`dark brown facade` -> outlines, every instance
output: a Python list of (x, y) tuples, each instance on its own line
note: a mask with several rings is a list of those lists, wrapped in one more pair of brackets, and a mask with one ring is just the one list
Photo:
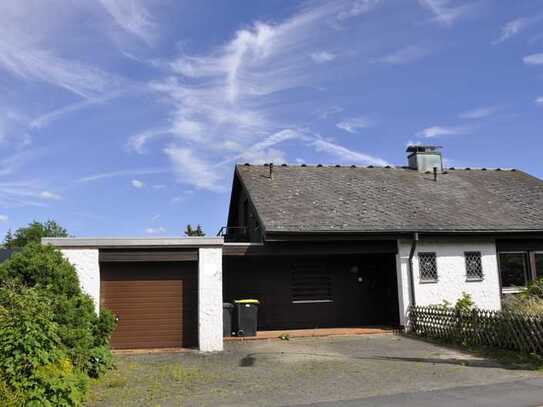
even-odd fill
[(122, 262), (115, 261), (100, 263), (101, 281), (101, 306), (109, 309), (119, 318), (117, 327), (111, 339), (111, 344), (114, 349), (143, 348), (192, 347), (197, 345), (197, 263), (192, 261), (166, 262)]
[(367, 325), (398, 325), (398, 304), (395, 259), (394, 254), (352, 255), (354, 254), (314, 255), (258, 256), (225, 256), (223, 262), (223, 281), (225, 302), (237, 299), (252, 298), (260, 300), (258, 330), (303, 329), (326, 327), (349, 327)]

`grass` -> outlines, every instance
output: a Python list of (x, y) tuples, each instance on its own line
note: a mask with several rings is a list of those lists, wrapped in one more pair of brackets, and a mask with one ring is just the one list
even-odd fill
[(164, 396), (174, 394), (175, 400), (168, 399), (169, 402), (174, 401), (176, 405), (182, 405), (183, 399), (197, 387), (204, 384), (210, 380), (211, 376), (196, 368), (183, 366), (182, 362), (177, 359), (166, 358), (156, 361), (150, 361), (140, 358), (123, 356), (115, 358), (115, 368), (99, 379), (93, 381), (87, 402), (88, 406), (114, 405), (119, 406), (139, 405), (160, 406), (164, 401)]
[(529, 370), (539, 371), (543, 373), (543, 357), (534, 353), (529, 354), (505, 350), (476, 347), (469, 347), (467, 350), (479, 356), (495, 360), (510, 369)]
[(539, 371), (543, 373), (543, 356), (533, 353), (528, 354), (514, 351), (491, 348), (475, 346), (464, 346), (460, 344), (451, 342), (441, 339), (425, 337), (421, 337), (413, 334), (405, 333), (404, 335), (411, 338), (425, 341), (436, 344), (471, 353), (477, 356), (495, 360), (505, 367), (505, 368), (517, 370), (526, 370)]

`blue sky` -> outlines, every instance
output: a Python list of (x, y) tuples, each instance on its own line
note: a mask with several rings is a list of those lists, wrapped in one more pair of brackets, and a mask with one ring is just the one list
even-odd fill
[(79, 2), (64, 0), (5, 0), (0, 3), (0, 235), (36, 219), (54, 218), (76, 236), (181, 235), (187, 223), (199, 223), (212, 235), (225, 222), (235, 162), (335, 163), (364, 165), (405, 164), (405, 146), (411, 142), (440, 144), (449, 166), (518, 168), (543, 178), (543, 1), (439, 0), (410, 0), (262, 1), (94, 0)]

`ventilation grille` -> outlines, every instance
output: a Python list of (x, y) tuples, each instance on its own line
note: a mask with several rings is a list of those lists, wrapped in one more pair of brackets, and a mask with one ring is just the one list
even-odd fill
[(298, 303), (305, 302), (332, 302), (331, 277), (330, 273), (324, 265), (316, 263), (295, 264), (292, 269), (292, 302)]

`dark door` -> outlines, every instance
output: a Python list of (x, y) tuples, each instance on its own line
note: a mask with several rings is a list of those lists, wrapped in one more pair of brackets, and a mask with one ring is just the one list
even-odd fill
[(108, 262), (101, 263), (101, 306), (109, 309), (120, 318), (111, 340), (112, 347), (117, 349), (140, 348), (189, 347), (197, 345), (197, 269), (196, 262), (136, 262), (130, 263)]

